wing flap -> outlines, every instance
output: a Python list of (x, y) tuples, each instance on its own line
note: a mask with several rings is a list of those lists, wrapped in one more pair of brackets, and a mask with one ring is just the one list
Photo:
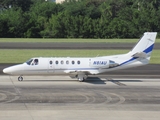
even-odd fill
[(70, 74), (82, 74), (82, 73), (86, 75), (93, 74), (98, 74), (100, 72), (93, 70), (95, 71), (91, 71), (81, 70), (66, 70), (63, 72)]

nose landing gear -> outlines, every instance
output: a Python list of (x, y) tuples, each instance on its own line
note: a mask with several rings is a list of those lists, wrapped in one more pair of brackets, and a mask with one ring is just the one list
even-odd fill
[(23, 77), (21, 76), (19, 76), (18, 79), (18, 81), (23, 81)]

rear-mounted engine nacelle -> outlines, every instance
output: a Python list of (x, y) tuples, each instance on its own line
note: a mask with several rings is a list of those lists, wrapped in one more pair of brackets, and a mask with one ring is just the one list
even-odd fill
[(111, 68), (119, 66), (119, 64), (114, 62), (115, 61), (109, 60), (109, 68)]

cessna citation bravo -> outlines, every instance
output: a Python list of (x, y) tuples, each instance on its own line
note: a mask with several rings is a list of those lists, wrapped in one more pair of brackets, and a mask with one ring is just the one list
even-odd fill
[(154, 45), (157, 33), (155, 32), (145, 32), (143, 36), (131, 51), (125, 54), (115, 55), (110, 56), (92, 57), (93, 58), (88, 57), (84, 58), (60, 57), (44, 57), (32, 58), (26, 62), (25, 63), (13, 66), (3, 69), (3, 72), (7, 74), (19, 76), (17, 80), (22, 81), (24, 75), (67, 75), (73, 78), (73, 76), (77, 78), (80, 82), (84, 81), (87, 77), (89, 75), (95, 75), (107, 72), (116, 70), (123, 69), (140, 66), (148, 64), (150, 59), (151, 55)]

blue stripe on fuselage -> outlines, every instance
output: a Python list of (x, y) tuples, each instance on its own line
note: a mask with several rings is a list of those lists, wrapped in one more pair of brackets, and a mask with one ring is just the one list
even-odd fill
[(121, 66), (132, 61), (136, 59), (137, 58), (131, 58), (131, 59), (120, 64), (120, 66)]
[[(154, 46), (154, 44), (152, 44), (152, 45), (143, 51), (143, 52), (148, 53), (152, 51)], [(136, 58), (132, 58), (120, 64), (120, 66), (121, 66), (130, 62), (138, 58), (139, 57), (134, 57)]]

